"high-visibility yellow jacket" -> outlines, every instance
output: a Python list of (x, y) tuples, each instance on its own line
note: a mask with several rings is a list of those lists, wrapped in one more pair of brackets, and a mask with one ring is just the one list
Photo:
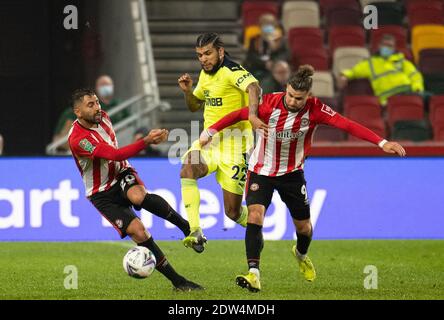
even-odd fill
[(422, 74), (416, 68), (414, 64), (406, 59), (403, 53), (396, 53), (386, 58), (379, 55), (374, 55), (356, 64), (353, 68), (345, 70), (341, 72), (347, 79), (368, 78), (370, 81), (375, 95), (378, 96), (381, 104), (386, 105), (388, 98), (393, 95), (406, 92), (424, 92), (424, 86)]

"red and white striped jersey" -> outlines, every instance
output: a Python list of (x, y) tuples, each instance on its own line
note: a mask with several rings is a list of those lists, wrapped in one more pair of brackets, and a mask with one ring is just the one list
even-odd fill
[[(318, 98), (312, 97), (308, 98), (305, 106), (297, 112), (288, 111), (284, 104), (286, 93), (282, 92), (264, 95), (258, 111), (258, 117), (268, 125), (268, 139), (258, 136), (254, 150), (249, 160), (249, 170), (261, 175), (272, 176), (280, 176), (303, 168), (305, 158), (310, 150), (314, 131), (319, 124), (326, 124), (342, 130), (354, 136), (377, 145), (384, 140), (371, 130), (339, 114), (323, 103)], [(247, 106), (229, 114), (208, 128), (217, 132), (239, 121), (248, 119), (249, 111)]]
[(94, 157), (93, 152), (96, 147), (99, 143), (105, 143), (115, 148), (119, 148), (115, 133), (113, 129), (111, 121), (107, 113), (102, 110), (102, 119), (97, 128), (92, 128), (88, 129), (84, 127), (76, 120), (73, 124), (69, 134), (68, 142), (77, 166), (82, 176), (85, 187), (86, 195), (88, 197), (96, 193), (108, 190), (116, 183), (118, 174), (131, 166), (127, 160), (121, 161), (115, 161)]
[(328, 106), (324, 104), (318, 99), (314, 97), (309, 97), (304, 108), (298, 112), (290, 112), (284, 107), (285, 93), (276, 93), (263, 95), (263, 100), (259, 108), (259, 116), (269, 127), (268, 139), (258, 135), (255, 148), (249, 160), (249, 170), (261, 175), (272, 176), (279, 176), (304, 168), (304, 161), (311, 147), (312, 139), (315, 129), (318, 124), (325, 124), (334, 125), (334, 119), (336, 115), (340, 116)]

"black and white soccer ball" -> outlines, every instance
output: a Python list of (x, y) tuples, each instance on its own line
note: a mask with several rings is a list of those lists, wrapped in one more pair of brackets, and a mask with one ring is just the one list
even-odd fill
[(156, 265), (156, 259), (154, 255), (150, 250), (145, 247), (137, 246), (130, 249), (125, 255), (123, 259), (123, 267), (125, 271), (130, 276), (138, 279), (142, 279), (147, 277), (151, 275), (155, 269)]

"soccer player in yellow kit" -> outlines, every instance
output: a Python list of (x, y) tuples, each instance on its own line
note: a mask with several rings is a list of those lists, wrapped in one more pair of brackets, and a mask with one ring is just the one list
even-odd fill
[[(206, 239), (202, 232), (199, 215), (200, 195), (196, 180), (216, 172), (216, 179), (223, 191), (224, 207), (225, 214), (232, 220), (245, 227), (247, 222), (247, 208), (241, 205), (246, 178), (246, 153), (253, 145), (252, 124), (255, 130), (265, 125), (257, 116), (253, 115), (248, 121), (243, 121), (229, 127), (227, 131), (219, 133), (212, 138), (219, 142), (214, 144), (207, 149), (201, 147), (197, 139), (182, 158), (183, 164), (180, 175), (181, 179), (182, 197), (190, 225), (190, 235), (183, 240), (184, 245), (192, 248), (199, 253), (204, 250)], [(196, 53), (202, 68), (197, 85), (193, 92), (193, 82), (189, 74), (182, 75), (178, 80), (179, 85), (185, 96), (186, 103), (190, 111), (194, 112), (204, 107), (204, 127), (207, 128), (226, 115), (247, 105), (256, 110), (259, 103), (261, 89), (255, 77), (241, 66), (229, 59), (225, 53), (222, 40), (217, 33), (206, 33), (199, 36), (196, 43)], [(240, 133), (231, 135), (227, 132), (233, 132)]]

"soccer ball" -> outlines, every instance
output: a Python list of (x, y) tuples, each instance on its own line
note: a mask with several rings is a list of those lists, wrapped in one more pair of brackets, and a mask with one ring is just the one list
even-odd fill
[(150, 250), (145, 247), (139, 246), (130, 249), (125, 255), (123, 259), (123, 267), (129, 276), (139, 279), (146, 278), (152, 274), (156, 266), (156, 259), (154, 255)]

